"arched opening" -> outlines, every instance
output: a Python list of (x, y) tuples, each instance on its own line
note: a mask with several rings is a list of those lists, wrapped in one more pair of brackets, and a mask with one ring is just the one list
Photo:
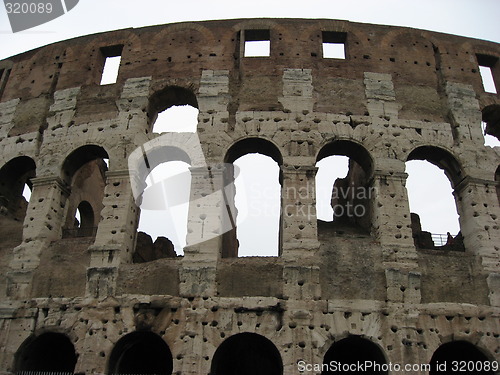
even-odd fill
[[(280, 256), (281, 198), (281, 188), (280, 167), (282, 163), (282, 158), (278, 149), (269, 141), (257, 138), (249, 138), (238, 142), (231, 147), (226, 155), (225, 186), (230, 186), (234, 180), (234, 191), (227, 188), (225, 193), (226, 207), (236, 219), (232, 225), (233, 229), (225, 233), (223, 237), (223, 257), (252, 256)], [(232, 164), (238, 168), (238, 174), (236, 178)]]
[(453, 189), (463, 178), (463, 174), (457, 161), (446, 151), (435, 147), (425, 146), (416, 149), (411, 152), (406, 163), (406, 171), (408, 176), (406, 185), (411, 213), (412, 230), (415, 246), (422, 249), (436, 249), (464, 251), (463, 239), (460, 229), (456, 203), (453, 194)]
[(230, 375), (234, 374), (245, 375), (251, 375), (255, 374), (264, 375), (279, 375), (283, 374), (283, 366), (281, 357), (279, 352), (275, 345), (268, 339), (260, 335), (253, 333), (240, 333), (227, 338), (218, 348), (213, 357), (210, 375)]
[(35, 337), (30, 338), (24, 342), (16, 354), (15, 363), (16, 373), (22, 373), (24, 371), (30, 371), (35, 373), (42, 372), (62, 372), (71, 373), (74, 371), (77, 360), (77, 356), (73, 344), (67, 336), (61, 333), (47, 332)]
[(183, 254), (183, 249), (186, 245), (187, 228), (191, 181), (190, 165), (183, 161), (168, 161), (153, 168), (146, 178), (146, 188), (143, 193), (140, 207), (141, 211), (138, 227), (138, 236), (133, 261), (137, 264), (167, 257), (173, 257)]
[(488, 133), (486, 129), (487, 128), (487, 124), (483, 121), (481, 123), (481, 128), (483, 133), (484, 139), (484, 144), (485, 146), (496, 147), (500, 146), (500, 140), (494, 136), (489, 134)]
[(31, 192), (32, 194), (31, 188), (29, 183), (25, 183), (22, 195), (28, 204), (31, 198)]
[(85, 237), (93, 235), (94, 221), (94, 217), (95, 215), (93, 211), (92, 207), (89, 202), (83, 201), (77, 206), (77, 211), (75, 215), (75, 225), (74, 223), (75, 228), (78, 228), (78, 237)]
[[(346, 178), (349, 170), (349, 158), (345, 156), (327, 156), (316, 163), (316, 167), (318, 168), (316, 175), (316, 195), (317, 219), (326, 222), (331, 222), (335, 220), (335, 212), (334, 205), (332, 201), (332, 197), (336, 181), (341, 180)], [(337, 215), (339, 215), (339, 207), (337, 207)]]
[(67, 214), (63, 230), (63, 237), (84, 237), (95, 236), (100, 218), (100, 214), (103, 207), (104, 190), (106, 183), (106, 173), (108, 169), (108, 163), (109, 157), (106, 151), (102, 147), (94, 145), (88, 145), (81, 147), (74, 151), (68, 156), (63, 164), (63, 177), (70, 188), (70, 196), (68, 197)]
[(197, 128), (199, 110), (196, 108), (189, 105), (182, 105), (178, 106), (172, 106), (158, 114), (153, 127), (153, 133), (176, 132), (196, 132)]
[(338, 140), (325, 145), (318, 154), (316, 165), (318, 169), (316, 176), (316, 194), (318, 218), (318, 231), (334, 228), (340, 232), (352, 232), (352, 231), (369, 233), (371, 225), (371, 202), (374, 196), (373, 188), (368, 185), (372, 172), (372, 161), (371, 157), (364, 147), (354, 142)]
[(105, 165), (108, 165), (103, 160), (109, 160), (109, 155), (103, 147), (95, 145), (85, 145), (75, 150), (68, 155), (63, 164), (62, 171), (62, 176), (65, 181), (70, 184), (76, 172), (83, 166), (87, 163), (96, 160), (102, 160)]
[(499, 146), (500, 136), (500, 104), (494, 104), (485, 107), (482, 111), (483, 133), (485, 136), (485, 142), (494, 146)]
[(497, 197), (499, 205), (500, 205), (500, 165), (499, 165), (495, 172), (495, 181), (497, 182), (496, 187)]
[[(322, 375), (327, 375), (340, 373), (347, 374), (361, 374), (384, 375), (388, 374), (386, 359), (380, 348), (372, 342), (358, 336), (350, 336), (335, 343), (329, 348), (324, 357), (323, 364)], [(366, 364), (370, 364), (371, 368), (364, 368), (360, 372), (357, 365), (359, 363)], [(336, 367), (330, 366), (334, 363)]]
[(176, 132), (196, 132), (198, 121), (198, 105), (196, 97), (192, 91), (178, 86), (169, 86), (164, 89), (157, 92), (150, 98), (148, 112), (153, 133)]
[(175, 257), (179, 254), (183, 254), (183, 248), (186, 244), (187, 222), (191, 184), (191, 174), (190, 170), (191, 160), (188, 154), (180, 148), (175, 146), (160, 146), (149, 149), (145, 154), (141, 152), (141, 158), (135, 161), (138, 165), (128, 165), (137, 173), (137, 179), (144, 185), (135, 192), (136, 202), (140, 209), (135, 250), (132, 258), (134, 263), (142, 263), (162, 258)]
[(24, 156), (13, 158), (0, 169), (0, 207), (5, 214), (18, 221), (22, 221), (25, 215), (30, 191), (32, 186), (30, 179), (34, 177), (36, 168), (35, 163), (31, 158)]
[(123, 337), (118, 341), (113, 349), (109, 359), (108, 374), (126, 374), (145, 375), (149, 374), (162, 375), (168, 375), (172, 374), (173, 368), (173, 361), (172, 354), (167, 344), (161, 337), (154, 333), (150, 332), (133, 332)]
[(441, 345), (434, 353), (431, 359), (430, 365), (431, 365), (430, 375), (445, 374), (456, 374), (465, 373), (473, 375), (486, 374), (495, 374), (494, 369), (498, 370), (498, 366), (492, 368), (493, 362), (475, 346), (467, 341), (455, 341)]

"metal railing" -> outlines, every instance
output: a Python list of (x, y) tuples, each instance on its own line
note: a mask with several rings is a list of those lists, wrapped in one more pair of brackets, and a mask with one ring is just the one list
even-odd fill
[(447, 234), (439, 234), (431, 233), (432, 242), (433, 241), (435, 246), (443, 246), (447, 244), (449, 238)]
[(440, 234), (432, 233), (425, 231), (421, 231), (413, 234), (415, 244), (418, 248), (423, 249), (440, 250), (461, 251), (465, 251), (463, 241), (463, 237), (460, 232), (455, 237), (450, 234)]

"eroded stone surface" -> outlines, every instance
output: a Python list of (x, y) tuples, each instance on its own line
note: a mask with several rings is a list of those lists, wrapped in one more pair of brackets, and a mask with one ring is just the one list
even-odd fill
[[(498, 135), (499, 97), (483, 91), (476, 56), (489, 55), (497, 87), (500, 81), (500, 47), (495, 43), (418, 30), (326, 20), (255, 19), (185, 23), (109, 32), (57, 43), (0, 62), (3, 71), (0, 110), (0, 274), (0, 374), (21, 370), (32, 339), (50, 331), (65, 335), (78, 354), (73, 372), (96, 374), (116, 372), (116, 351), (129, 339), (151, 331), (167, 344), (172, 358), (170, 371), (177, 374), (208, 374), (219, 359), (215, 352), (225, 340), (245, 332), (262, 335), (277, 348), (285, 374), (297, 374), (297, 362), (321, 363), (332, 344), (352, 335), (372, 341), (390, 363), (428, 363), (441, 344), (463, 340), (477, 346), (490, 360), (499, 358), (500, 244), (498, 190), (500, 150), (484, 146), (480, 119), (486, 120), (488, 133)], [(238, 244), (230, 213), (236, 213), (228, 163), (252, 151), (264, 153), (280, 164), (282, 191), (279, 257), (237, 258)], [(140, 197), (146, 177), (140, 166), (155, 167), (166, 156), (190, 163), (191, 181), (187, 244), (182, 257), (176, 256), (167, 239), (154, 242), (137, 233)], [(409, 211), (404, 163), (409, 159), (425, 159), (445, 169), (453, 187), (460, 218), (463, 251), (431, 248), (430, 243), (413, 239), (422, 230)], [(340, 189), (359, 186), (375, 193), (367, 197), (332, 197), (332, 205), (362, 204), (368, 213), (362, 220), (316, 221), (315, 161), (336, 154), (351, 157), (350, 174), (334, 186)], [(158, 134), (151, 132), (157, 113), (173, 105), (193, 105), (200, 109), (196, 134)], [(117, 84), (99, 85), (104, 60), (110, 49), (123, 51)], [(270, 36), (270, 57), (243, 57), (245, 37)], [(322, 37), (345, 42), (346, 59), (322, 58)], [(22, 226), (18, 206), (8, 204), (27, 180), (33, 189)], [(74, 221), (77, 208), (83, 216)]]

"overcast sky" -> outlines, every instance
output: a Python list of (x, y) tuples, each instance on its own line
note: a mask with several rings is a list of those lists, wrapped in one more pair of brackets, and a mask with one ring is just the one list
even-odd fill
[[(0, 59), (57, 41), (94, 33), (125, 28), (186, 21), (237, 18), (270, 17), (289, 18), (319, 18), (342, 19), (351, 21), (411, 27), (442, 32), (500, 42), (500, 0), (348, 0), (269, 1), (255, 0), (250, 2), (236, 1), (225, 1), (187, 0), (176, 2), (161, 0), (80, 0), (78, 5), (68, 13), (50, 22), (29, 30), (13, 34), (10, 27), (5, 9), (0, 4)], [(458, 225), (456, 216), (448, 214), (431, 222), (432, 217), (436, 218), (436, 214), (431, 211), (441, 199), (429, 200), (429, 194), (437, 192), (435, 187), (428, 191), (418, 189), (430, 206), (429, 223), (424, 223), (424, 228), (435, 233), (458, 232)], [(429, 171), (420, 168), (420, 172), (410, 172), (409, 185), (424, 179), (429, 180)], [(260, 248), (255, 238), (259, 237), (265, 242), (271, 242), (264, 234), (255, 235), (254, 231), (250, 230), (246, 232), (250, 239), (252, 247)], [(450, 195), (449, 183), (445, 180), (440, 185), (444, 186), (444, 194)], [(450, 207), (446, 208), (441, 207), (441, 212), (450, 212)], [(410, 197), (410, 204), (419, 198)], [(455, 210), (453, 201), (451, 198), (451, 210)], [(424, 209), (423, 205), (418, 200), (420, 209)], [(331, 172), (327, 179), (332, 179)], [(276, 231), (272, 229), (269, 235)]]
[(375, 23), (400, 26), (406, 26), (454, 34), (500, 42), (500, 30), (498, 18), (500, 13), (500, 1), (493, 0), (348, 0), (268, 1), (258, 0), (249, 1), (203, 0), (187, 0), (176, 2), (161, 0), (80, 0), (77, 6), (65, 15), (32, 29), (12, 34), (5, 9), (0, 12), (0, 58), (4, 58), (21, 52), (57, 41), (93, 33), (131, 27), (137, 27), (176, 22), (217, 19), (264, 17), (320, 18), (343, 19), (358, 22)]

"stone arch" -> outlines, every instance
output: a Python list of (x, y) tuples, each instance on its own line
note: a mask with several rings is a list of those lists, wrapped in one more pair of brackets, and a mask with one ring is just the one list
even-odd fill
[(500, 104), (492, 104), (487, 106), (482, 109), (482, 121), (486, 124), (485, 133), (493, 136), (500, 140)]
[(424, 145), (414, 148), (408, 155), (406, 161), (417, 160), (425, 160), (443, 170), (452, 185), (455, 189), (459, 183), (464, 179), (465, 173), (457, 158), (450, 152), (441, 147), (437, 146)]
[[(456, 361), (461, 366), (463, 362), (465, 373), (477, 375), (482, 374), (493, 374), (496, 372), (489, 369), (484, 369), (483, 365), (492, 363), (491, 358), (475, 345), (465, 340), (458, 340), (445, 343), (438, 347), (433, 354), (430, 362), (431, 368), (429, 372), (430, 375), (442, 374), (443, 373), (459, 373), (459, 371), (453, 371), (453, 362)], [(447, 372), (444, 372), (443, 368), (446, 368)], [(472, 366), (474, 367), (467, 368), (467, 366)], [(477, 367), (481, 365), (481, 369)]]
[[(324, 355), (323, 362), (323, 367), (322, 375), (326, 375), (339, 373), (356, 374), (365, 372), (359, 372), (355, 370), (357, 362), (373, 364), (373, 368), (366, 372), (375, 375), (385, 375), (389, 373), (385, 367), (387, 364), (386, 356), (380, 347), (372, 341), (360, 336), (351, 335), (333, 343)], [(334, 363), (338, 366), (343, 366), (336, 369), (329, 366), (330, 363)]]
[(271, 141), (263, 138), (252, 137), (250, 138), (245, 138), (237, 141), (230, 147), (226, 153), (224, 160), (225, 163), (232, 163), (240, 157), (249, 153), (253, 153), (257, 152), (270, 157), (280, 166), (283, 164), (283, 158), (280, 150), (278, 146)]
[[(162, 215), (163, 219), (170, 218), (169, 224), (164, 227), (173, 230), (175, 226), (172, 222), (170, 209), (174, 206), (168, 206), (164, 200), (149, 199), (157, 193), (166, 198), (171, 202), (175, 201), (180, 204), (188, 201), (180, 201), (171, 195), (172, 191), (171, 186), (174, 178), (176, 186), (185, 186), (190, 200), (190, 192), (191, 186), (188, 180), (192, 177), (191, 173), (184, 169), (165, 180), (165, 176), (148, 187), (146, 179), (155, 168), (161, 164), (176, 161), (186, 163), (189, 168), (207, 168), (203, 151), (197, 133), (173, 133), (165, 133), (155, 138), (134, 150), (129, 157), (128, 162), (133, 196), (136, 204), (141, 210), (151, 210), (146, 217), (143, 212), (141, 218), (142, 222), (137, 221), (139, 230), (146, 233), (138, 233), (142, 238), (141, 243), (152, 243), (153, 238), (148, 238), (156, 229), (149, 225), (156, 215)], [(183, 244), (181, 239), (184, 234), (178, 227), (174, 232), (155, 234), (161, 237), (167, 237), (171, 240), (180, 239), (176, 249), (182, 251)], [(182, 221), (176, 220), (177, 225), (183, 225)], [(136, 251), (141, 249), (136, 246)], [(147, 188), (148, 194), (144, 194)]]
[(146, 331), (136, 331), (123, 336), (115, 345), (109, 358), (108, 367), (108, 374), (133, 374), (137, 375), (146, 374), (169, 375), (173, 372), (173, 359), (172, 354), (168, 345), (160, 336), (155, 333)]
[(374, 162), (372, 157), (365, 147), (359, 143), (351, 140), (344, 140), (334, 140), (327, 143), (320, 149), (316, 157), (316, 162), (317, 162), (326, 157), (336, 155), (346, 156), (354, 160), (364, 171), (367, 175), (372, 174)]
[(157, 145), (149, 143), (142, 149), (146, 152), (143, 155), (143, 165), (141, 166), (146, 168), (138, 168), (139, 174), (136, 176), (143, 179), (149, 174), (149, 172), (162, 163), (173, 161), (181, 161), (191, 165), (193, 161), (186, 151), (178, 147), (170, 145), (161, 145), (159, 141)]
[(199, 110), (198, 102), (195, 94), (192, 89), (185, 88), (180, 86), (173, 85), (169, 85), (155, 92), (150, 96), (147, 111), (148, 112), (149, 126), (150, 130), (153, 131), (154, 125), (159, 113), (160, 113), (174, 106), (190, 106)]
[[(235, 176), (234, 162), (241, 157), (250, 154), (257, 153), (268, 157), (275, 161), (280, 168), (283, 164), (283, 158), (279, 148), (273, 142), (263, 138), (252, 137), (241, 139), (234, 143), (228, 150), (224, 158), (225, 165), (224, 176), (225, 195), (224, 196), (226, 208), (230, 214), (231, 223), (224, 227), (233, 228), (223, 234), (222, 257), (238, 257), (238, 241), (236, 232), (236, 228), (237, 209), (235, 205), (235, 197), (236, 193), (234, 185)], [(281, 230), (279, 230), (278, 237), (278, 254), (281, 254)], [(282, 177), (280, 171), (279, 178), (279, 182), (282, 186)], [(281, 214), (280, 219), (279, 228), (281, 228)]]
[(24, 216), (26, 209), (26, 204), (22, 196), (23, 190), (26, 184), (31, 188), (31, 178), (35, 177), (36, 173), (36, 167), (35, 162), (32, 158), (25, 156), (20, 156), (12, 159), (0, 168), (0, 206), (4, 207), (15, 218), (20, 219)]
[(71, 373), (74, 371), (78, 356), (76, 352), (73, 344), (69, 338), (64, 334), (55, 332), (45, 332), (39, 335), (32, 335), (21, 345), (15, 356), (15, 371), (56, 372), (62, 372)]
[(210, 375), (227, 375), (236, 373), (241, 374), (279, 375), (283, 374), (283, 365), (280, 353), (276, 347), (270, 340), (265, 337), (255, 333), (244, 332), (236, 334), (223, 341), (216, 351), (213, 358), (211, 368)]
[(128, 167), (131, 177), (132, 188), (136, 204), (141, 205), (139, 200), (144, 190), (144, 182), (148, 174), (157, 166), (162, 163), (170, 161), (182, 161), (194, 168), (206, 168), (206, 163), (205, 158), (198, 135), (197, 133), (165, 133), (138, 147), (131, 153), (128, 159)]
[[(368, 233), (371, 227), (371, 208), (373, 195), (370, 192), (369, 182), (373, 172), (374, 161), (371, 155), (364, 146), (356, 142), (349, 140), (334, 140), (322, 146), (316, 157), (316, 163), (330, 156), (344, 156), (349, 158), (348, 170), (346, 178), (338, 178), (335, 182), (331, 194), (331, 204), (334, 211), (334, 225), (347, 225), (351, 227), (356, 227)], [(350, 213), (350, 208), (362, 207), (362, 215), (354, 214)]]
[(80, 220), (77, 226), (78, 228), (78, 237), (85, 237), (89, 236), (93, 234), (93, 229), (95, 224), (94, 219), (95, 221), (95, 214), (91, 204), (87, 201), (83, 199), (78, 205), (77, 209), (80, 214)]
[[(63, 237), (88, 236), (95, 235), (95, 228), (100, 220), (100, 214), (103, 207), (104, 190), (106, 183), (106, 173), (108, 169), (107, 165), (104, 160), (109, 158), (108, 154), (103, 147), (95, 145), (86, 145), (78, 148), (70, 153), (66, 158), (63, 164), (62, 171), (62, 175), (65, 182), (70, 188), (70, 194), (68, 198), (66, 220), (63, 228)], [(79, 208), (84, 210), (79, 213), (84, 215), (83, 217), (85, 221), (82, 225), (76, 225), (76, 214)]]
[(109, 159), (109, 155), (105, 148), (101, 146), (92, 144), (88, 144), (79, 147), (68, 154), (63, 163), (61, 170), (61, 176), (65, 182), (69, 185), (74, 175), (82, 166), (91, 161), (98, 159)]
[[(448, 179), (454, 191), (465, 177), (465, 173), (457, 158), (450, 152), (441, 147), (425, 145), (414, 148), (408, 155), (406, 161), (419, 160), (426, 161), (442, 170)], [(431, 232), (422, 231), (419, 215), (415, 213), (411, 213), (412, 227), (412, 234), (417, 248), (428, 248), (432, 249), (437, 248), (452, 250), (463, 251), (464, 249), (462, 232), (460, 232), (454, 237), (448, 234), (448, 238), (441, 238), (438, 245), (433, 241)], [(454, 197), (456, 209), (460, 215), (459, 201)]]

